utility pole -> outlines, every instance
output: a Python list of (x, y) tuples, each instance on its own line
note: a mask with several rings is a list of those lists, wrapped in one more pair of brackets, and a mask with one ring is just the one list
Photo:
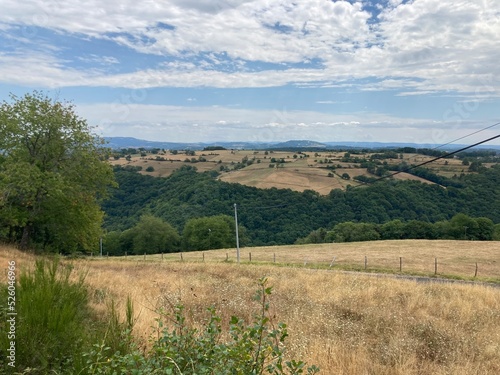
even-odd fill
[(237, 209), (237, 205), (235, 202), (234, 206), (235, 222), (236, 244), (237, 250), (237, 263), (240, 263), (240, 254), (239, 241), (238, 226)]

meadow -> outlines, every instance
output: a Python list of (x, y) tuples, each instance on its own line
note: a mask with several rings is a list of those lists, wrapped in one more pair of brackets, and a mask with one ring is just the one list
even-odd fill
[[(205, 252), (205, 263), (202, 253), (184, 253), (182, 262), (179, 254), (157, 255), (148, 257), (92, 258), (72, 260), (75, 269), (87, 273), (86, 282), (90, 291), (92, 307), (98, 312), (105, 313), (112, 298), (123, 311), (128, 295), (132, 298), (135, 308), (135, 324), (133, 333), (143, 349), (147, 350), (150, 336), (157, 334), (154, 323), (160, 309), (170, 310), (178, 302), (185, 306), (189, 323), (196, 327), (208, 317), (206, 307), (215, 306), (224, 326), (233, 314), (250, 321), (259, 306), (252, 300), (259, 278), (267, 277), (273, 289), (270, 306), (273, 323), (284, 322), (288, 324), (287, 354), (319, 366), (322, 374), (496, 374), (500, 372), (500, 288), (480, 285), (420, 283), (392, 278), (375, 278), (359, 273), (346, 273), (317, 267), (321, 262), (331, 260), (333, 254), (347, 261), (367, 257), (380, 260), (403, 256), (437, 257), (460, 273), (470, 274), (469, 263), (481, 260), (485, 277), (499, 278), (499, 244), (452, 241), (393, 241), (388, 242), (295, 246), (242, 249), (242, 265), (234, 262), (234, 249)], [(5, 246), (0, 253), (1, 267), (5, 269), (8, 261), (15, 259), (19, 268), (30, 267), (35, 257)], [(280, 262), (287, 255), (286, 265), (273, 264), (274, 253)], [(252, 263), (243, 258), (250, 250), (253, 257)], [(303, 267), (305, 258), (313, 268)], [(232, 256), (226, 262), (225, 257), (230, 251)]]
[[(168, 152), (161, 152), (157, 155), (140, 156), (139, 154), (131, 155), (130, 159), (110, 159), (110, 164), (115, 165), (141, 167), (140, 173), (157, 177), (167, 177), (184, 165), (194, 165), (200, 172), (211, 171), (223, 172), (219, 177), (221, 181), (246, 185), (264, 189), (270, 188), (291, 189), (295, 191), (313, 190), (326, 196), (332, 189), (346, 189), (347, 185), (355, 186), (361, 184), (351, 179), (357, 176), (375, 177), (364, 168), (360, 168), (359, 163), (342, 161), (346, 152), (323, 151), (298, 153), (291, 151), (218, 150), (216, 151), (196, 151), (195, 157), (187, 156), (182, 152), (174, 155)], [(463, 173), (468, 173), (467, 167), (463, 166), (461, 161), (457, 159), (441, 159), (431, 164), (430, 168), (437, 174), (449, 177)], [(402, 159), (385, 159), (390, 164), (398, 164), (405, 161), (408, 165), (416, 164), (431, 160), (431, 156), (410, 153), (401, 155)], [(399, 173), (395, 178), (405, 180), (415, 180), (432, 184), (430, 181), (407, 173)], [(242, 160), (253, 160), (252, 165), (234, 169)], [(354, 156), (368, 158), (373, 154), (369, 152)], [(341, 178), (344, 173), (349, 174), (349, 179)], [(285, 162), (279, 164), (272, 160), (281, 160)], [(147, 167), (152, 167), (153, 171), (146, 171)], [(190, 162), (191, 158), (197, 161), (195, 163)], [(204, 161), (198, 161), (199, 157)], [(333, 173), (332, 167), (336, 169)]]

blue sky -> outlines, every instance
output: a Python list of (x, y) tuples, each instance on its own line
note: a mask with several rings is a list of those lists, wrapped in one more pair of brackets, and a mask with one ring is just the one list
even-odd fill
[[(278, 142), (293, 139), (306, 139), (325, 142), (357, 141), (431, 143), (442, 144), (471, 133), (500, 121), (500, 5), (497, 0), (419, 0), (341, 1), (319, 0), (175, 0), (138, 2), (134, 0), (82, 1), (72, 0), (0, 0), (0, 98), (8, 100), (8, 93), (20, 95), (33, 90), (44, 90), (49, 96), (74, 102), (78, 112), (104, 136), (130, 136), (142, 139), (181, 142), (245, 141)], [(459, 142), (472, 144), (500, 133), (499, 125)]]

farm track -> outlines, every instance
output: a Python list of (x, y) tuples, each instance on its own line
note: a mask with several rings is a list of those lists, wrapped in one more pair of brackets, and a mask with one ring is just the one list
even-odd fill
[(345, 274), (353, 274), (376, 277), (380, 278), (385, 277), (396, 279), (401, 279), (405, 280), (414, 281), (418, 283), (430, 283), (453, 284), (459, 284), (470, 285), (485, 286), (497, 288), (500, 288), (500, 284), (478, 281), (462, 280), (433, 277), (422, 276), (412, 275), (401, 275), (395, 274), (377, 273), (350, 271), (336, 271)]

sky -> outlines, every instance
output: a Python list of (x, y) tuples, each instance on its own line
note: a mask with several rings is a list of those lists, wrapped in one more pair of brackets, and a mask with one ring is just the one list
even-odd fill
[[(51, 98), (73, 102), (79, 115), (87, 120), (100, 136), (124, 136), (156, 141), (181, 142), (220, 142), (224, 141), (279, 142), (290, 140), (427, 143), (444, 144), (500, 122), (500, 0), (370, 0), (364, 1), (296, 0), (63, 0), (0, 0), (0, 99), (9, 101), (9, 93), (19, 96), (40, 89)], [(460, 140), (461, 144), (472, 144), (499, 134), (499, 125)]]

